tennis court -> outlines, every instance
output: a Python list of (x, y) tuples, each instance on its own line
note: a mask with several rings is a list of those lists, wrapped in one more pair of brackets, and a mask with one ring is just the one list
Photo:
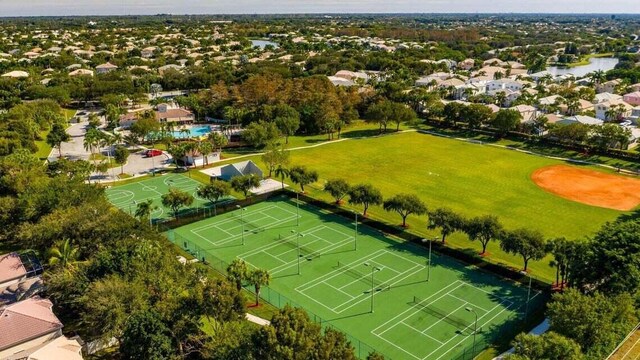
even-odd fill
[[(475, 337), (477, 350), (482, 350), (491, 339), (509, 335), (522, 320), (527, 298), (527, 289), (442, 255), (432, 254), (430, 265), (428, 252), (421, 247), (389, 238), (375, 230), (360, 224), (356, 230), (355, 222), (282, 195), (235, 211), (170, 230), (167, 234), (172, 241), (212, 264), (228, 263), (237, 258), (243, 259), (252, 268), (268, 269), (272, 276), (271, 285), (262, 289), (261, 297), (277, 306), (292, 305), (304, 308), (325, 326), (332, 326), (350, 335), (353, 344), (365, 349), (374, 349), (390, 359), (470, 359)], [(357, 354), (365, 358), (368, 351)], [(537, 294), (532, 292), (531, 296), (535, 301)], [(531, 311), (535, 302), (530, 302)]]
[[(179, 215), (183, 215), (192, 212), (207, 209), (213, 205), (207, 200), (199, 197), (196, 192), (201, 183), (186, 176), (179, 174), (168, 174), (164, 175), (158, 175), (152, 178), (137, 182), (111, 187), (106, 190), (107, 199), (115, 206), (128, 213), (134, 214), (139, 203), (149, 200), (153, 200), (153, 204), (157, 207), (151, 214), (151, 220), (155, 221), (172, 217), (171, 210), (163, 206), (161, 202), (162, 195), (168, 193), (170, 188), (178, 189), (189, 193), (194, 197), (194, 201), (191, 207), (182, 209)], [(229, 197), (222, 200), (218, 203), (227, 201), (233, 198)]]

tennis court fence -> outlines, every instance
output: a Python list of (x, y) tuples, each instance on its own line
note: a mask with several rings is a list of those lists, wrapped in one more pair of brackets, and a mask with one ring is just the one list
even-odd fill
[[(373, 347), (335, 326), (316, 314), (310, 311), (298, 303), (267, 286), (262, 286), (260, 293), (260, 298), (265, 301), (278, 308), (282, 308), (288, 305), (305, 310), (309, 316), (311, 320), (326, 328), (329, 327), (344, 334), (354, 348), (356, 356), (361, 359), (365, 359), (371, 353), (375, 351)], [(200, 261), (209, 266), (221, 274), (226, 276), (227, 272), (228, 263), (214, 255), (211, 251), (203, 248), (181, 235), (176, 233), (173, 229), (166, 227), (160, 229), (172, 243), (178, 246), (188, 252)], [(255, 295), (254, 288), (246, 283), (244, 289)], [(388, 360), (391, 358), (384, 356)]]

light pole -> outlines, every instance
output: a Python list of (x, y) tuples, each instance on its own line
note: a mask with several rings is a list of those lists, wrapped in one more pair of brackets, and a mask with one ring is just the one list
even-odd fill
[(528, 288), (527, 295), (527, 299), (525, 309), (525, 315), (524, 320), (525, 324), (526, 324), (528, 317), (528, 311), (530, 299), (531, 287), (532, 279), (531, 275), (526, 272), (527, 271), (523, 271), (520, 273), (529, 277)]
[(374, 296), (375, 290), (374, 277), (374, 273), (378, 271), (381, 271), (382, 269), (372, 265), (368, 263), (364, 263), (365, 266), (371, 267), (371, 299), (370, 312), (373, 313), (374, 311)]
[(240, 210), (241, 221), (242, 229), (241, 240), (242, 238), (242, 245), (245, 245), (245, 240), (244, 235), (245, 231), (244, 227), (243, 214), (246, 209), (241, 207), (240, 205), (236, 205), (236, 208)]
[(355, 212), (354, 210), (355, 218), (355, 224), (354, 241), (354, 251), (357, 250), (357, 243), (358, 225), (358, 212)]
[(300, 275), (300, 260), (301, 256), (300, 251), (300, 246), (299, 242), (300, 238), (304, 236), (302, 233), (297, 233), (297, 231), (295, 230), (291, 230), (291, 233), (295, 235), (293, 236), (296, 236), (297, 259), (297, 275)]
[(473, 339), (473, 356), (475, 356), (476, 340), (477, 329), (478, 315), (476, 311), (470, 307), (466, 307), (465, 310), (469, 312), (472, 312), (475, 316)]
[(299, 194), (297, 190), (296, 192), (296, 219), (297, 221), (296, 226), (299, 226), (299, 222), (300, 218), (299, 213)]

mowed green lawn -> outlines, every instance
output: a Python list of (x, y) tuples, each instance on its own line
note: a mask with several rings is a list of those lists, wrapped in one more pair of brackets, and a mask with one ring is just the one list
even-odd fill
[[(542, 190), (531, 181), (530, 174), (538, 168), (563, 163), (559, 161), (524, 154), (514, 151), (438, 137), (414, 132), (410, 132), (375, 138), (355, 139), (292, 152), (292, 163), (304, 165), (319, 172), (320, 180), (308, 190), (312, 196), (330, 200), (329, 196), (320, 190), (324, 183), (330, 178), (344, 178), (350, 183), (371, 183), (380, 189), (386, 198), (398, 193), (415, 193), (432, 209), (439, 207), (448, 207), (468, 217), (486, 214), (493, 214), (499, 217), (507, 229), (526, 227), (540, 230), (549, 238), (563, 236), (570, 239), (582, 240), (597, 231), (604, 222), (614, 220), (623, 213), (616, 211), (589, 206), (566, 200)], [(521, 267), (521, 258), (502, 253), (497, 243), (491, 243), (488, 250), (493, 261), (505, 263), (514, 267)], [(411, 231), (433, 237), (438, 235), (436, 231), (426, 230), (427, 216), (409, 216)], [(530, 265), (533, 275), (551, 281), (556, 273), (548, 265), (548, 259)], [(479, 243), (471, 243), (464, 234), (456, 233), (448, 241), (451, 246), (479, 250)], [(369, 209), (370, 216), (392, 223), (400, 223), (398, 214), (385, 212), (380, 206)], [(262, 165), (258, 156), (253, 160)]]

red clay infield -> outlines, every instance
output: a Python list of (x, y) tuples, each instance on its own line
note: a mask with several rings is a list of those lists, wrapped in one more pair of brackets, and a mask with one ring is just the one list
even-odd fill
[(565, 165), (555, 165), (537, 169), (531, 176), (532, 180), (539, 186), (547, 191), (567, 199), (594, 206), (623, 211), (629, 211), (640, 205), (640, 179), (611, 174)]

